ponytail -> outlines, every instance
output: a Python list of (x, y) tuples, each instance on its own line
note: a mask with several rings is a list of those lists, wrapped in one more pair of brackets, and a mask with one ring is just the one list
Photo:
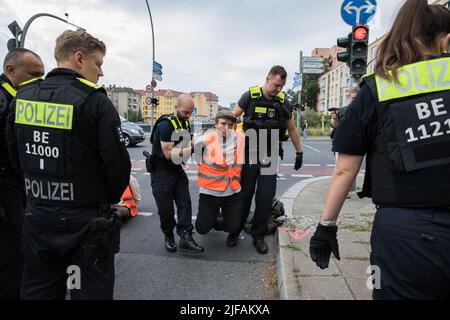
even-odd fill
[(426, 60), (431, 54), (435, 52), (438, 45), (438, 41), (441, 36), (450, 33), (450, 11), (441, 5), (428, 5), (427, 0), (407, 0), (401, 8), (390, 31), (388, 33), (378, 49), (375, 66), (375, 74), (388, 80), (392, 78), (397, 82), (399, 81), (395, 70), (405, 65), (421, 60)]

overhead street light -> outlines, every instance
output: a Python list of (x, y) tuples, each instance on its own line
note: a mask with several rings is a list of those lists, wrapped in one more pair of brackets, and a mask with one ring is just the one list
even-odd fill
[[(25, 44), (26, 35), (31, 24), (34, 20), (40, 17), (45, 16), (53, 18), (61, 21), (77, 28), (77, 30), (86, 31), (85, 29), (66, 20), (57, 16), (51, 14), (45, 13), (40, 13), (31, 17), (26, 23), (22, 32), (22, 30), (15, 20), (8, 26), (8, 27), (13, 34), (14, 38), (9, 40), (7, 45), (9, 51), (15, 48), (24, 48)], [(66, 17), (68, 18), (68, 14), (66, 13)], [(19, 38), (20, 35), (20, 40)]]

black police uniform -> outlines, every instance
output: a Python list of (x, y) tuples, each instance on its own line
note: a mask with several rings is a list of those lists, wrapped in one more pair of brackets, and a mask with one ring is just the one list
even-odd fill
[(24, 219), (24, 240), (25, 262), (21, 294), (23, 299), (64, 299), (66, 292), (66, 281), (69, 275), (70, 294), (72, 299), (112, 299), (114, 284), (114, 254), (118, 252), (119, 227), (116, 220), (110, 222), (110, 204), (119, 202), (122, 194), (129, 182), (131, 164), (121, 135), (120, 120), (116, 109), (107, 97), (104, 89), (84, 79), (72, 69), (57, 68), (51, 71), (44, 80), (37, 80), (21, 85), (10, 109), (8, 124), (8, 145), (12, 162), (23, 170), (28, 212)]
[(366, 78), (357, 97), (350, 106), (340, 124), (333, 142), (334, 151), (354, 155), (367, 155), (366, 175), (361, 196), (371, 197), (377, 208), (371, 239), (371, 264), (380, 268), (381, 288), (374, 287), (373, 299), (450, 299), (450, 199), (449, 195), (450, 167), (450, 57), (446, 55), (406, 66), (398, 70), (401, 85), (381, 79), (373, 75)]
[[(261, 168), (268, 165), (262, 163), (258, 151), (260, 146), (259, 139), (259, 130), (264, 129), (268, 130), (267, 141), (269, 158), (273, 151), (277, 153), (276, 161), (278, 162), (279, 151), (281, 151), (281, 141), (280, 142), (280, 149), (275, 150), (271, 150), (270, 145), (270, 135), (269, 131), (272, 129), (278, 129), (280, 139), (285, 141), (285, 134), (287, 127), (286, 123), (292, 116), (292, 108), (289, 102), (284, 97), (284, 93), (280, 93), (274, 100), (270, 100), (264, 97), (262, 93), (262, 89), (258, 87), (253, 87), (242, 95), (238, 104), (244, 111), (244, 131), (254, 129), (258, 134), (258, 145), (250, 144), (248, 139), (246, 140), (245, 157), (245, 163), (242, 170), (241, 181), (242, 190), (244, 197), (244, 206), (243, 219), (241, 225), (242, 230), (248, 218), (256, 186), (255, 210), (252, 222), (252, 226), (251, 233), (254, 239), (264, 239), (266, 234), (268, 217), (272, 206), (272, 202), (276, 192), (276, 174), (266, 175), (261, 175)], [(254, 151), (258, 152), (257, 163), (250, 163), (251, 155)]]
[[(152, 146), (152, 154), (155, 158), (154, 165), (155, 166), (151, 172), (151, 180), (152, 192), (155, 199), (160, 218), (161, 228), (164, 234), (169, 236), (173, 235), (173, 231), (176, 225), (177, 232), (180, 236), (185, 232), (192, 232), (193, 228), (192, 221), (192, 207), (189, 189), (189, 181), (187, 176), (181, 165), (175, 164), (170, 160), (167, 160), (162, 151), (161, 142), (173, 142), (177, 143), (183, 139), (176, 141), (172, 141), (172, 133), (176, 130), (184, 129), (190, 132), (190, 125), (188, 120), (184, 121), (180, 121), (176, 116), (170, 114), (161, 116), (155, 123), (151, 138)], [(175, 220), (174, 201), (177, 207), (177, 216), (178, 224)]]
[(20, 287), (23, 265), (22, 225), (25, 203), (25, 196), (23, 186), (23, 178), (21, 174), (14, 171), (9, 159), (5, 134), (8, 106), (15, 96), (16, 92), (12, 84), (3, 73), (0, 77), (0, 300), (15, 299), (20, 299)]

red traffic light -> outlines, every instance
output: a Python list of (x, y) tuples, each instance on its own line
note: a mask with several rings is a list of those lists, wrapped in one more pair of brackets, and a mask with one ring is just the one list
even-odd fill
[(355, 27), (353, 34), (355, 39), (360, 41), (366, 39), (367, 35), (368, 35), (368, 31), (366, 27), (365, 26), (361, 26), (356, 28)]

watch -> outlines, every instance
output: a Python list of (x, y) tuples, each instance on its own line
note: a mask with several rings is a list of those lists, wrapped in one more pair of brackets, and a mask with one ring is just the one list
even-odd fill
[(321, 225), (329, 227), (331, 226), (335, 226), (337, 225), (336, 222), (338, 221), (334, 220), (325, 220), (322, 222), (320, 222)]

